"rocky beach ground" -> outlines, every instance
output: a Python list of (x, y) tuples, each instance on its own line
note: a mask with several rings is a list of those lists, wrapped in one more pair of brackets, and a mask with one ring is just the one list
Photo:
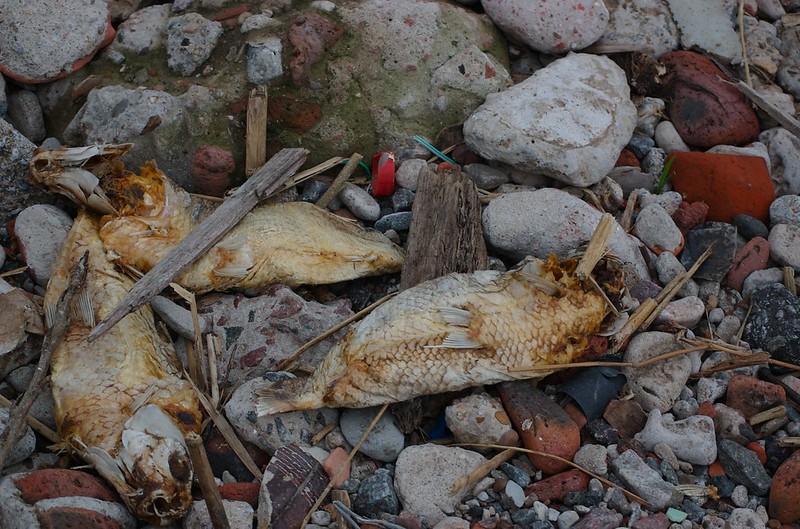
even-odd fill
[[(256, 390), (294, 350), (400, 286), (398, 274), (293, 290), (279, 283), (257, 292), (208, 293), (198, 299), (200, 327), (218, 343), (219, 409), (264, 476), (257, 480), (211, 422), (202, 437), (232, 528), (269, 527), (298, 528), (328, 483), (332, 490), (305, 521), (310, 529), (360, 527), (462, 529), (777, 529), (800, 527), (800, 310), (795, 277), (800, 268), (800, 9), (798, 0), (560, 0), (358, 1), (124, 0), (0, 1), (0, 241), (0, 396), (14, 402), (33, 379), (44, 333), (42, 298), (76, 207), (32, 183), (28, 166), (35, 149), (132, 142), (125, 166), (133, 170), (151, 159), (176, 183), (191, 192), (219, 197), (244, 181), (247, 94), (258, 85), (268, 86), (267, 154), (289, 146), (309, 149), (308, 167), (334, 156), (394, 154), (396, 169), (386, 197), (359, 172), (326, 208), (406, 247), (416, 191), (446, 168), (414, 136), (420, 136), (446, 153), (473, 182), (482, 206), (480, 222), (491, 269), (508, 270), (527, 256), (565, 258), (587, 243), (605, 211), (615, 217), (608, 249), (622, 265), (634, 308), (668, 297), (656, 318), (620, 344), (612, 335), (591, 337), (592, 359), (620, 363), (559, 372), (535, 384), (517, 381), (430, 397), (408, 419), (409, 408), (389, 408), (349, 460), (379, 409), (329, 409), (258, 416)], [(146, 528), (129, 512), (111, 487), (77, 459), (47, 449), (51, 443), (39, 427), (26, 429), (0, 473), (0, 528)], [(158, 297), (152, 304), (183, 356), (194, 337), (191, 315), (181, 298)], [(318, 201), (330, 184), (336, 169), (283, 193), (282, 200)], [(197, 488), (193, 505), (174, 528), (212, 528), (209, 510)], [(29, 414), (46, 428), (58, 429), (49, 387), (36, 400)], [(303, 361), (313, 367), (345, 332), (341, 330), (305, 351)], [(360, 518), (345, 519), (331, 501), (348, 505)], [(482, 447), (477, 445), (519, 446), (537, 454)], [(467, 485), (458, 481), (482, 466), (485, 470)], [(0, 432), (9, 421), (8, 407), (0, 407)], [(711, 256), (694, 266), (710, 246)]]

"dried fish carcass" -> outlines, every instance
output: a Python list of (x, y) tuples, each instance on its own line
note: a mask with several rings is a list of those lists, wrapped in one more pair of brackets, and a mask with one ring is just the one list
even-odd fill
[[(271, 283), (281, 283), (293, 286), (304, 284), (324, 284), (400, 271), (404, 261), (402, 250), (378, 232), (369, 232), (357, 225), (309, 203), (289, 202), (285, 203), (259, 205), (250, 212), (221, 240), (176, 279), (179, 284), (199, 294), (214, 290), (259, 289)], [(84, 182), (88, 175), (61, 165), (62, 158), (75, 158), (70, 149), (38, 152), (31, 163), (31, 172), (34, 178), (49, 189), (64, 194), (79, 204), (89, 206), (100, 212), (116, 212), (102, 217), (100, 235), (106, 248), (120, 264), (147, 272), (196, 227), (214, 209), (215, 204), (175, 186), (153, 163), (147, 164), (138, 175), (124, 170), (120, 164), (109, 164), (106, 159), (120, 152), (107, 145), (110, 153), (96, 156), (104, 161), (90, 165), (99, 178), (99, 186)]]
[(157, 331), (151, 309), (144, 307), (124, 318), (106, 334), (90, 344), (85, 340), (96, 320), (106, 317), (132, 286), (132, 281), (117, 270), (107, 257), (99, 237), (97, 221), (82, 211), (76, 219), (54, 268), (45, 297), (46, 314), (51, 325), (56, 302), (69, 283), (69, 270), (88, 252), (87, 276), (84, 289), (79, 293), (72, 320), (65, 336), (55, 349), (52, 360), (51, 378), (57, 425), (65, 447), (77, 450), (94, 465), (98, 472), (112, 484), (135, 515), (153, 525), (165, 525), (184, 514), (191, 503), (192, 468), (183, 434), (199, 431), (201, 420), (198, 401), (191, 385), (180, 377), (181, 368), (171, 342)]
[[(518, 268), (508, 272), (480, 271), (469, 274), (452, 274), (425, 282), (402, 292), (369, 314), (336, 344), (308, 378), (291, 380), (283, 386), (263, 387), (258, 406), (259, 415), (323, 407), (365, 407), (402, 401), (415, 397), (515, 379), (543, 377), (549, 372), (519, 372), (509, 369), (569, 363), (582, 354), (591, 335), (598, 332), (609, 310), (608, 296), (601, 294), (593, 278), (581, 280), (574, 272), (578, 260), (559, 263), (554, 256), (546, 261), (529, 258)], [(606, 284), (611, 290), (619, 290), (622, 279), (618, 274), (611, 274)]]

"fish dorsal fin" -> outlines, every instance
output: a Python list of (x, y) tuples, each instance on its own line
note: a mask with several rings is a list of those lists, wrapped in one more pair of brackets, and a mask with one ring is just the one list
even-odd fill
[(481, 343), (477, 342), (468, 336), (466, 330), (452, 331), (447, 335), (441, 344), (437, 345), (426, 345), (425, 348), (434, 349), (442, 349), (446, 348), (455, 349), (476, 349), (484, 347)]
[(45, 303), (44, 308), (45, 324), (47, 329), (51, 328), (55, 319), (56, 311), (56, 304), (52, 303)]
[(455, 307), (441, 307), (440, 312), (445, 320), (448, 324), (463, 327), (468, 327), (473, 315), (467, 310)]
[(95, 316), (91, 298), (88, 289), (84, 288), (78, 295), (78, 316), (81, 322), (92, 328), (95, 326)]

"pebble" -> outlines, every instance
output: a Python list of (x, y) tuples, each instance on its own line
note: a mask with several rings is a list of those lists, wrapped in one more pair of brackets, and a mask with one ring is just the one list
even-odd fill
[(744, 507), (747, 505), (749, 498), (748, 492), (746, 487), (742, 485), (737, 485), (732, 492), (730, 496), (733, 504), (737, 507)]
[(590, 190), (598, 196), (604, 209), (610, 211), (614, 211), (618, 209), (622, 206), (624, 199), (624, 195), (622, 187), (614, 180), (607, 176), (597, 183), (591, 186)]
[[(248, 82), (255, 84), (265, 84), (274, 79), (280, 78), (283, 74), (282, 55), (283, 47), (281, 39), (276, 37), (269, 37), (247, 43), (245, 55), (247, 63), (247, 74)], [(249, 17), (248, 21), (256, 17)]]
[(709, 465), (717, 458), (717, 449), (714, 424), (713, 420), (709, 417), (698, 415), (677, 421), (661, 414), (659, 410), (654, 409), (650, 412), (646, 425), (634, 438), (642, 442), (646, 450), (651, 450), (660, 443), (665, 443), (680, 460), (699, 465)]
[[(765, 224), (759, 220), (747, 214), (738, 214), (733, 217), (733, 223), (737, 228), (739, 234), (748, 240), (758, 237), (767, 238), (769, 234), (769, 230)], [(772, 211), (772, 205), (769, 210)], [(776, 201), (780, 199), (780, 196)]]
[[(53, 430), (56, 430), (54, 403), (52, 391), (49, 383), (46, 383), (42, 392), (38, 394), (32, 404), (28, 414)], [(34, 373), (38, 367), (29, 364), (20, 367), (9, 373), (6, 380), (14, 389), (18, 394), (22, 394), (28, 389)]]
[[(253, 508), (248, 502), (238, 501), (223, 500), (222, 504), (229, 523), (230, 527), (250, 527), (253, 523), (255, 512)], [(208, 507), (205, 501), (194, 501), (182, 522), (184, 529), (210, 529), (214, 527), (209, 513)]]
[(482, 392), (459, 399), (454, 400), (445, 410), (445, 419), (447, 427), (452, 433), (455, 441), (459, 443), (504, 444), (512, 444), (518, 437), (512, 426), (511, 421), (503, 408), (502, 403), (496, 398)]
[(650, 204), (640, 211), (635, 222), (635, 231), (638, 238), (653, 251), (658, 254), (667, 251), (677, 255), (683, 247), (683, 236), (665, 209), (657, 204)]
[(734, 257), (732, 266), (723, 281), (723, 283), (741, 292), (745, 280), (752, 272), (766, 268), (770, 255), (770, 246), (767, 240), (761, 237), (754, 237), (737, 251)]
[(50, 274), (60, 249), (72, 225), (72, 218), (54, 205), (38, 204), (27, 208), (18, 214), (15, 226), (15, 232), (20, 245), (20, 249), (31, 274), (39, 286), (46, 286), (50, 278)]
[(412, 158), (402, 162), (397, 169), (395, 176), (397, 185), (415, 192), (417, 190), (419, 177), (429, 170), (427, 161), (419, 158)]
[(647, 415), (639, 403), (634, 400), (624, 400), (614, 399), (609, 402), (604, 412), (603, 417), (610, 427), (614, 428), (618, 433), (620, 437), (627, 439), (631, 439), (646, 425)]
[(188, 14), (170, 18), (167, 24), (167, 63), (170, 69), (179, 74), (185, 76), (192, 75), (210, 56), (223, 32), (222, 23), (210, 20), (197, 13), (188, 13)]
[(796, 364), (800, 363), (800, 300), (779, 284), (771, 284), (751, 293), (752, 309), (744, 329), (743, 338), (754, 348), (760, 348), (769, 352), (774, 358)]
[[(491, 201), (482, 214), (483, 231), (488, 244), (500, 252), (518, 261), (529, 255), (545, 259), (552, 253), (562, 259), (566, 257), (576, 248), (590, 239), (601, 217), (600, 213), (583, 201), (562, 190), (547, 188), (534, 191), (522, 191), (501, 196)], [(609, 249), (622, 260), (635, 277), (648, 278), (647, 268), (639, 251), (637, 242), (626, 234), (617, 223), (613, 223)]]
[(576, 511), (572, 510), (568, 510), (560, 513), (557, 520), (557, 525), (558, 529), (569, 529), (575, 525), (580, 519), (580, 515)]
[(703, 252), (713, 244), (714, 250), (692, 276), (696, 279), (701, 279), (718, 282), (723, 280), (733, 265), (737, 246), (736, 230), (734, 226), (723, 222), (707, 222), (686, 233), (684, 249), (680, 256), (681, 263), (688, 269), (692, 266)]
[[(26, 425), (23, 431), (23, 435), (11, 450), (6, 461), (6, 467), (15, 464), (24, 460), (32, 455), (36, 447), (36, 438), (32, 429)], [(0, 408), (0, 435), (6, 430), (9, 418), (9, 412), (7, 408)]]
[(773, 476), (769, 498), (769, 515), (785, 524), (796, 523), (800, 518), (800, 482), (797, 478), (800, 473), (800, 451), (795, 450), (793, 454), (781, 464)]
[(720, 321), (715, 330), (716, 335), (723, 341), (728, 343), (732, 343), (741, 326), (741, 321), (738, 317), (731, 315), (727, 315)]
[(500, 468), (506, 476), (507, 476), (521, 487), (526, 487), (530, 485), (531, 479), (530, 475), (525, 471), (510, 463), (505, 462), (500, 465)]
[(769, 491), (771, 480), (756, 453), (729, 439), (721, 439), (718, 445), (719, 460), (723, 467), (727, 476), (734, 482), (745, 486), (750, 493), (757, 496), (764, 496)]
[(672, 302), (668, 303), (656, 318), (655, 323), (666, 325), (671, 328), (680, 327), (690, 329), (696, 325), (705, 314), (705, 305), (699, 297), (693, 296), (688, 296)]
[(639, 204), (642, 209), (652, 204), (656, 204), (660, 206), (670, 215), (674, 215), (679, 208), (683, 200), (679, 192), (667, 191), (657, 194), (651, 193), (646, 190), (641, 190), (639, 196)]
[(656, 127), (659, 123), (666, 108), (666, 102), (662, 99), (650, 97), (644, 97), (639, 105), (637, 105), (637, 114), (638, 118), (637, 122), (636, 131), (637, 131), (650, 138), (654, 137)]
[[(520, 437), (525, 448), (571, 460), (580, 447), (580, 429), (567, 413), (543, 392), (526, 381), (500, 383), (497, 388), (506, 410)], [(529, 454), (529, 459), (538, 469), (547, 474), (555, 474), (568, 468), (567, 464), (551, 458)]]
[(219, 197), (223, 197), (225, 193), (231, 186), (231, 176), (235, 168), (234, 154), (229, 150), (219, 147), (207, 145), (202, 145), (195, 152), (192, 158), (189, 170), (192, 180), (192, 189), (197, 193)]
[(359, 487), (356, 498), (353, 502), (353, 510), (364, 516), (372, 518), (379, 518), (384, 513), (395, 515), (399, 514), (400, 508), (400, 504), (392, 482), (392, 477), (388, 470), (384, 468), (379, 468), (373, 474), (362, 481)]
[(663, 172), (667, 158), (667, 153), (663, 150), (659, 148), (651, 148), (641, 160), (641, 167), (644, 172), (658, 176)]
[(714, 221), (731, 222), (736, 215), (744, 213), (764, 222), (768, 221), (769, 208), (775, 197), (775, 193), (768, 169), (762, 158), (754, 156), (747, 156), (694, 152), (672, 153), (670, 158), (673, 162), (671, 168), (671, 183), (674, 189), (682, 194), (685, 200), (692, 202), (703, 201), (709, 206), (707, 218)]
[(8, 94), (7, 120), (22, 134), (32, 142), (37, 143), (41, 142), (46, 136), (46, 130), (44, 118), (41, 105), (35, 92), (28, 90), (18, 90)]
[(800, 226), (788, 224), (778, 224), (773, 226), (768, 239), (769, 243), (770, 257), (779, 264), (791, 267), (800, 272)]
[(242, 439), (251, 443), (271, 454), (281, 447), (293, 443), (309, 446), (311, 437), (329, 424), (337, 424), (339, 414), (337, 410), (324, 408), (310, 412), (298, 411), (262, 416), (257, 416), (255, 406), (258, 399), (256, 388), (264, 384), (264, 380), (256, 377), (241, 384), (234, 392), (225, 406), (226, 417)]
[(668, 4), (681, 34), (681, 43), (685, 49), (699, 48), (705, 52), (715, 56), (719, 56), (733, 63), (741, 63), (741, 50), (736, 32), (722, 0), (710, 0), (701, 4), (694, 3), (689, 0), (668, 0)]
[(645, 157), (650, 150), (655, 146), (655, 142), (651, 137), (638, 132), (634, 132), (627, 145), (627, 148), (631, 150), (636, 157), (640, 160)]
[(119, 26), (115, 39), (108, 49), (109, 51), (126, 52), (138, 55), (142, 55), (154, 50), (165, 47), (167, 40), (167, 22), (171, 14), (170, 4), (164, 4), (146, 7), (136, 11)]
[(582, 0), (559, 0), (540, 7), (524, 0), (503, 1), (499, 0), (483, 0), (481, 4), (490, 18), (512, 41), (523, 42), (535, 50), (546, 53), (564, 53), (585, 48), (600, 38), (608, 26), (609, 12), (602, 2), (593, 2)]
[(412, 218), (412, 211), (401, 211), (403, 212), (392, 213), (385, 215), (377, 220), (374, 225), (375, 229), (382, 232), (386, 232), (390, 230), (397, 232), (406, 232), (410, 229)]
[(682, 201), (675, 212), (672, 216), (675, 223), (684, 234), (693, 228), (705, 222), (708, 211), (708, 205), (703, 202), (691, 202)]
[(770, 224), (774, 226), (780, 224), (784, 224), (800, 226), (800, 196), (796, 195), (784, 195), (776, 198), (772, 203), (769, 210), (769, 214)]
[(594, 509), (585, 516), (572, 527), (572, 529), (613, 529), (621, 526), (623, 517), (622, 514), (613, 511), (605, 507), (599, 507)]
[[(665, 412), (671, 409), (685, 385), (692, 370), (692, 361), (685, 355), (664, 360), (644, 367), (623, 367), (623, 372), (628, 378), (627, 388), (633, 393), (635, 401), (639, 403), (646, 412), (655, 409)], [(631, 339), (624, 355), (624, 362), (638, 362), (668, 352), (680, 349), (681, 345), (675, 341), (675, 337), (668, 333), (651, 331), (642, 333)]]
[(783, 272), (782, 268), (769, 268), (761, 270), (757, 270), (751, 273), (745, 280), (742, 287), (742, 297), (748, 300), (756, 290), (773, 284), (782, 282), (783, 276)]
[(691, 151), (689, 147), (683, 140), (671, 121), (664, 120), (659, 122), (654, 131), (654, 138), (657, 146), (669, 154), (676, 152), (686, 152)]
[(433, 444), (411, 446), (402, 451), (396, 462), (394, 486), (399, 500), (405, 509), (426, 517), (429, 524), (434, 525), (446, 516), (454, 513), (457, 505), (470, 490), (462, 489), (451, 495), (450, 489), (456, 481), (487, 461), (482, 455), (462, 448), (441, 446)]
[(786, 401), (786, 392), (782, 386), (747, 375), (735, 374), (729, 379), (727, 392), (726, 405), (736, 409), (746, 417), (751, 416), (776, 406), (783, 405)]
[[(697, 53), (686, 51), (678, 51), (664, 54), (659, 61), (667, 67), (667, 73), (661, 81), (670, 87), (671, 103), (669, 107), (670, 119), (682, 138), (687, 144), (701, 148), (709, 148), (719, 144), (740, 145), (754, 141), (760, 132), (758, 119), (745, 96), (734, 87), (725, 82), (729, 79), (711, 60)], [(737, 53), (740, 48), (736, 35), (731, 28), (735, 39)], [(707, 20), (698, 18), (702, 21), (703, 30), (705, 31)], [(675, 0), (687, 4), (692, 4), (686, 0)], [(725, 21), (730, 20), (724, 13)]]
[[(659, 282), (665, 286), (677, 276), (686, 273), (686, 269), (672, 252), (661, 252), (655, 260), (654, 264), (658, 277)], [(681, 288), (676, 296), (680, 297), (697, 296), (699, 293), (699, 287), (695, 281), (690, 278)]]
[(502, 184), (510, 182), (509, 176), (501, 170), (484, 164), (470, 164), (463, 167), (464, 172), (466, 173), (479, 189), (489, 190), (493, 190)]
[[(528, 494), (535, 494), (540, 502), (559, 501), (563, 499), (568, 493), (585, 491), (588, 487), (589, 477), (583, 472), (577, 469), (573, 469), (550, 476), (534, 483), (525, 489)], [(534, 509), (536, 509), (539, 502), (534, 502)], [(540, 516), (539, 519), (544, 521), (544, 516)], [(546, 512), (546, 506), (542, 505), (543, 506)]]
[(351, 183), (347, 183), (338, 196), (342, 202), (357, 218), (368, 221), (375, 222), (380, 216), (380, 206), (368, 191), (363, 188)]
[(468, 117), (463, 126), (465, 142), (469, 148), (488, 160), (500, 161), (520, 169), (541, 173), (572, 185), (587, 186), (600, 181), (613, 167), (620, 152), (630, 138), (636, 123), (636, 109), (629, 97), (629, 89), (623, 71), (606, 57), (584, 54), (571, 54), (555, 61), (520, 83), (504, 91), (488, 95), (485, 103)]
[(523, 506), (526, 497), (523, 488), (518, 484), (512, 480), (509, 480), (506, 484), (505, 490), (504, 491), (507, 496), (512, 500), (514, 505), (519, 508)]
[(573, 459), (574, 463), (596, 474), (604, 477), (608, 474), (607, 451), (604, 446), (596, 444), (584, 444), (576, 453)]
[(22, 289), (9, 286), (7, 290), (0, 294), (3, 310), (8, 312), (0, 324), (0, 378), (5, 378), (8, 374), (32, 361), (40, 354), (36, 344), (28, 341), (28, 330), (38, 329), (39, 333), (44, 333), (44, 324), (39, 313), (39, 309), (35, 301), (27, 296)]
[[(393, 414), (387, 410), (381, 417), (361, 446), (359, 451), (367, 456), (382, 462), (394, 462), (402, 451), (405, 443), (405, 436), (399, 428)], [(341, 414), (339, 422), (342, 433), (349, 444), (355, 446), (377, 413), (379, 408), (344, 409)]]
[(783, 128), (778, 127), (763, 132), (759, 137), (759, 141), (767, 145), (771, 166), (770, 170), (775, 186), (777, 195), (800, 194), (800, 139)]
[(765, 529), (766, 527), (765, 523), (757, 513), (750, 509), (736, 508), (730, 514), (725, 524), (725, 529)]
[(627, 450), (611, 461), (611, 467), (614, 472), (632, 491), (651, 503), (654, 509), (661, 510), (671, 505), (680, 503), (683, 495), (671, 484), (664, 481), (658, 471), (652, 469), (632, 450)]
[(399, 186), (391, 196), (392, 208), (394, 212), (398, 212), (411, 211), (415, 196), (414, 192)]
[(470, 529), (470, 524), (467, 520), (453, 516), (448, 516), (439, 521), (436, 525), (433, 526), (433, 529)]
[[(44, 83), (69, 75), (87, 63), (99, 49), (108, 44), (115, 34), (110, 22), (107, 2), (98, 2), (91, 0), (77, 0), (71, 3), (69, 10), (63, 10), (59, 1), (47, 0), (32, 4), (23, 0), (6, 0), (4, 4), (3, 14), (0, 18), (0, 73), (22, 83)], [(58, 24), (53, 24), (53, 13), (58, 13)]]

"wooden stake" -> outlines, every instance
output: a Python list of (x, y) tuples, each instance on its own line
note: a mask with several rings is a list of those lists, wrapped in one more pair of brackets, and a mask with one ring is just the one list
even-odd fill
[(309, 151), (299, 148), (281, 150), (240, 187), (185, 238), (176, 245), (161, 261), (140, 279), (104, 320), (98, 323), (87, 338), (90, 343), (106, 332), (126, 315), (148, 302), (163, 289), (179, 274), (214, 245), (248, 213), (262, 199), (267, 197), (281, 186), (286, 179), (293, 175), (306, 159)]
[(246, 146), (245, 175), (248, 177), (255, 173), (266, 161), (268, 97), (266, 85), (260, 85), (249, 92), (246, 122)]
[(212, 471), (200, 436), (194, 432), (190, 432), (186, 437), (187, 447), (200, 488), (207, 506), (212, 525), (214, 529), (230, 529), (223, 502)]
[(81, 258), (71, 272), (70, 282), (67, 288), (62, 294), (57, 302), (51, 327), (47, 331), (44, 338), (41, 352), (36, 369), (26, 391), (20, 400), (17, 406), (10, 409), (7, 425), (0, 438), (0, 470), (4, 467), (7, 459), (13, 449), (24, 434), (26, 422), (32, 405), (45, 386), (47, 375), (54, 350), (65, 336), (70, 324), (70, 311), (75, 297), (84, 287), (87, 275), (88, 251)]
[(345, 186), (350, 177), (357, 168), (359, 163), (364, 157), (358, 153), (353, 153), (347, 163), (334, 180), (329, 187), (315, 204), (319, 207), (324, 209), (339, 193)]

